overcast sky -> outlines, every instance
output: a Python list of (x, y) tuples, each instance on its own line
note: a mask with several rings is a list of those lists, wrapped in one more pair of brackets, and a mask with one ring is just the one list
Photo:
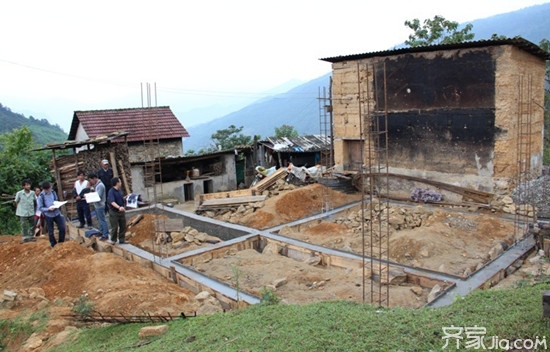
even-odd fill
[(93, 110), (142, 106), (141, 84), (156, 85), (156, 97), (151, 97), (152, 105), (170, 106), (184, 125), (198, 122), (187, 120), (184, 112), (200, 106), (212, 105), (229, 98), (261, 98), (264, 92), (292, 80), (309, 81), (331, 71), (330, 63), (318, 60), (322, 58), (389, 49), (405, 41), (412, 32), (403, 24), (406, 20), (431, 18), (436, 15), (461, 23), (521, 9), (529, 6), (550, 2), (546, 0), (466, 0), (459, 1), (407, 0), (400, 1), (335, 0), (280, 0), (271, 2), (256, 0), (166, 1), (116, 0), (76, 1), (45, 0), (7, 1), (0, 3), (0, 103), (13, 111), (38, 118), (44, 118), (68, 131), (74, 110)]

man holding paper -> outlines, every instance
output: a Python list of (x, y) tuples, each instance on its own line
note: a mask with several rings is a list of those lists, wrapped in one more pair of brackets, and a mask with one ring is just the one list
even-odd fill
[(83, 170), (78, 170), (77, 175), (77, 180), (72, 191), (73, 197), (76, 201), (77, 210), (78, 218), (80, 223), (79, 228), (83, 228), (87, 225), (88, 229), (92, 227), (92, 222), (90, 208), (88, 204), (85, 199), (84, 195), (90, 191), (89, 186), (90, 188), (89, 182), (85, 178), (85, 174)]
[(88, 176), (88, 180), (92, 187), (92, 192), (86, 194), (85, 196), (88, 203), (94, 206), (95, 212), (99, 225), (99, 230), (102, 235), (100, 239), (101, 241), (105, 241), (109, 239), (109, 230), (106, 218), (105, 208), (106, 200), (106, 190), (105, 186), (96, 173), (90, 173)]
[[(50, 182), (46, 181), (42, 183), (42, 191), (38, 197), (37, 202), (39, 208), (46, 220), (49, 239), (52, 248), (59, 242), (60, 243), (65, 241), (66, 225), (65, 220), (59, 209), (59, 206), (64, 204), (67, 202), (59, 202), (56, 192), (52, 190)], [(58, 241), (56, 239), (54, 235), (54, 229), (53, 224), (56, 223), (59, 232)]]

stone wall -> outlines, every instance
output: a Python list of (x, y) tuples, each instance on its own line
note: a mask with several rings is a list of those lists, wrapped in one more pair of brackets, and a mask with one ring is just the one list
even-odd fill
[(148, 140), (142, 143), (136, 142), (129, 143), (128, 149), (129, 147), (130, 163), (149, 161), (159, 156), (164, 157), (172, 156), (173, 157), (179, 157), (183, 156), (183, 148), (181, 139), (173, 139), (171, 140), (160, 141), (158, 144), (151, 145)]
[[(489, 192), (498, 188), (499, 193), (509, 193), (518, 174), (518, 144), (519, 106), (525, 101), (523, 118), (531, 121), (528, 133), (523, 133), (522, 147), (525, 165), (533, 176), (540, 175), (542, 166), (543, 124), (543, 110), (539, 108), (544, 102), (544, 61), (513, 46), (507, 45), (442, 51), (409, 53), (385, 57), (376, 57), (333, 63), (333, 114), (335, 170), (357, 170), (360, 164), (367, 165), (379, 162), (375, 151), (386, 149), (385, 141), (380, 142), (372, 131), (371, 121), (379, 123), (376, 129), (388, 131), (387, 159), (390, 172), (420, 177)], [(384, 123), (387, 115), (387, 129)]]
[(495, 105), (496, 125), (501, 132), (497, 137), (494, 149), (494, 173), (496, 177), (516, 178), (521, 170), (518, 170), (519, 148), (518, 141), (520, 114), (520, 104), (525, 109), (523, 113), (524, 122), (530, 121), (529, 127), (524, 125), (521, 134), (525, 137), (521, 143), (521, 150), (530, 151), (528, 158), (522, 160), (522, 165), (531, 170), (531, 174), (536, 177), (542, 174), (542, 162), (544, 119), (544, 110), (540, 107), (544, 106), (544, 88), (545, 62), (513, 46), (506, 46), (501, 48), (496, 63), (496, 86)]

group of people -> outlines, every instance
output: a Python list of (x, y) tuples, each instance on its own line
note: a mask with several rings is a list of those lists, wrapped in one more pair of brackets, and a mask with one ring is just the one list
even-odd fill
[[(108, 241), (110, 236), (110, 243), (125, 243), (126, 222), (125, 215), (125, 200), (121, 188), (122, 184), (120, 178), (113, 176), (113, 170), (109, 167), (109, 163), (106, 159), (101, 161), (101, 166), (96, 173), (89, 173), (87, 179), (84, 171), (79, 170), (72, 192), (76, 205), (79, 223), (79, 228), (92, 227), (91, 205), (93, 206), (98, 223), (101, 241)], [(18, 191), (15, 197), (16, 213), (20, 220), (23, 238), (23, 243), (35, 241), (35, 235), (40, 234), (41, 219), (43, 219), (47, 228), (49, 240), (52, 247), (61, 242), (65, 242), (66, 226), (65, 220), (59, 208), (58, 197), (50, 182), (44, 181), (41, 187), (32, 192), (30, 180), (26, 179), (22, 181), (22, 190)], [(92, 202), (86, 201), (86, 195), (96, 191), (98, 200)], [(58, 228), (58, 239), (54, 235), (54, 223)], [(107, 222), (108, 213), (111, 230), (110, 232)], [(38, 232), (34, 229), (38, 228)]]
[[(23, 243), (35, 241), (35, 236), (40, 234), (44, 221), (47, 229), (50, 243), (52, 247), (65, 240), (66, 228), (65, 220), (57, 205), (58, 197), (50, 182), (46, 181), (42, 183), (42, 187), (31, 191), (31, 181), (27, 179), (22, 181), (22, 190), (18, 191), (15, 196), (16, 210), (16, 214), (20, 220), (22, 231)], [(58, 229), (58, 240), (54, 235), (54, 223)]]

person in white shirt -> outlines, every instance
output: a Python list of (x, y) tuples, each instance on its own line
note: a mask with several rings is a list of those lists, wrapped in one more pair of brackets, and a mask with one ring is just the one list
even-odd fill
[(76, 201), (78, 218), (80, 224), (78, 228), (83, 228), (86, 226), (90, 228), (93, 226), (92, 223), (91, 213), (89, 205), (86, 200), (84, 195), (90, 192), (90, 186), (89, 182), (85, 179), (85, 175), (84, 171), (80, 170), (77, 173), (77, 180), (72, 191), (73, 196)]
[(36, 195), (31, 189), (31, 184), (30, 180), (26, 179), (22, 181), (22, 185), (23, 189), (17, 192), (15, 197), (16, 209), (16, 215), (19, 217), (22, 230), (22, 235), (24, 243), (32, 241), (36, 241), (33, 235), (34, 219), (34, 206), (36, 199)]

